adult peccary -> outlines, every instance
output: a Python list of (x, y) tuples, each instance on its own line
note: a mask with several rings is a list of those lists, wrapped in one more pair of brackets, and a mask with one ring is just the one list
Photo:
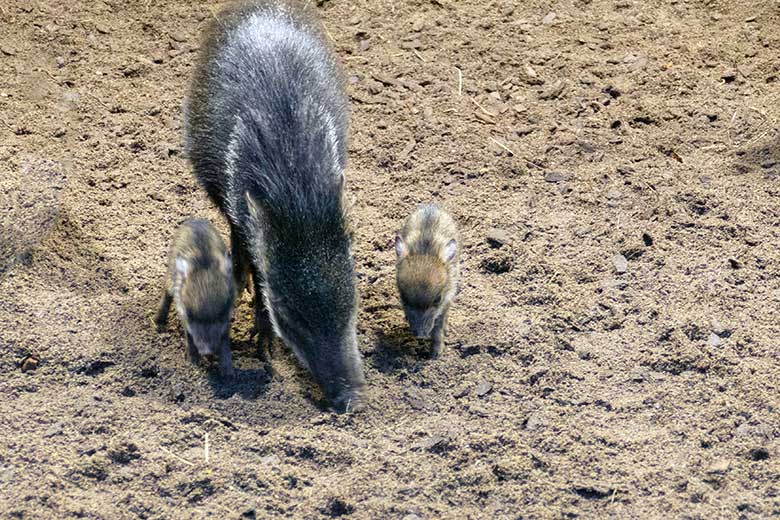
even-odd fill
[(193, 364), (198, 364), (202, 355), (215, 355), (218, 359), (220, 375), (227, 378), (232, 377), (234, 373), (229, 335), (232, 311), (236, 295), (231, 256), (217, 231), (208, 221), (201, 219), (188, 219), (179, 227), (173, 239), (168, 258), (168, 274), (166, 284), (155, 319), (158, 332), (164, 329), (171, 303), (174, 303), (184, 329), (187, 343), (187, 357)]
[(436, 358), (441, 352), (447, 325), (449, 310), (458, 289), (459, 277), (459, 249), (457, 228), (455, 222), (448, 213), (432, 204), (425, 204), (416, 209), (407, 219), (403, 228), (396, 236), (397, 270), (397, 284), (405, 315), (413, 335), (419, 338), (432, 338), (432, 355)]
[(252, 1), (233, 4), (211, 21), (185, 104), (185, 146), (198, 180), (229, 221), (235, 273), (241, 288), (247, 262), (252, 274), (255, 298), (255, 324), (262, 353), (276, 332), (310, 371), (335, 410), (346, 411), (359, 407), (364, 380), (356, 333), (356, 287), (345, 188), (347, 102), (338, 65), (312, 12), (293, 1)]

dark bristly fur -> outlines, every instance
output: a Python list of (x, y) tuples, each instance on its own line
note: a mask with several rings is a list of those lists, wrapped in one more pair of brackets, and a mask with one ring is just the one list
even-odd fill
[(309, 369), (336, 410), (357, 408), (364, 380), (356, 336), (356, 288), (344, 194), (344, 171), (346, 162), (347, 106), (340, 71), (312, 12), (291, 0), (238, 2), (217, 16), (207, 33), (185, 106), (186, 149), (198, 180), (229, 221), (236, 274), (241, 279), (248, 262), (254, 279), (256, 324), (263, 350), (275, 331)]
[(405, 314), (411, 330), (416, 337), (432, 337), (432, 355), (437, 356), (441, 353), (449, 310), (457, 290), (459, 279), (459, 249), (457, 229), (454, 221), (449, 214), (432, 204), (427, 204), (419, 207), (408, 219), (396, 238), (397, 266), (397, 283)]
[(164, 329), (171, 303), (175, 303), (176, 308), (183, 325), (187, 342), (187, 357), (194, 363), (199, 363), (201, 355), (217, 355), (221, 377), (230, 377), (234, 374), (229, 336), (230, 322), (235, 296), (235, 288), (230, 254), (215, 228), (207, 221), (200, 219), (189, 219), (182, 224), (175, 234), (169, 253), (167, 285), (162, 297), (155, 321), (159, 331)]

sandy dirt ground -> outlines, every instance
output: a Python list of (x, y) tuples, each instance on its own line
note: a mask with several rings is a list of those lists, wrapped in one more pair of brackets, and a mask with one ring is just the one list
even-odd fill
[[(158, 0), (1, 0), (0, 7), (0, 463), (0, 515), (4, 518), (468, 518), (765, 518), (780, 514), (780, 322), (780, 131), (780, 13), (775, 2), (594, 0), (531, 1), (427, 0), (330, 0), (318, 7), (348, 77), (351, 108), (349, 188), (353, 196), (360, 299), (359, 340), (366, 367), (369, 408), (358, 415), (335, 415), (325, 410), (310, 380), (280, 343), (273, 349), (277, 379), (267, 378), (250, 345), (250, 295), (244, 295), (232, 327), (238, 381), (224, 385), (211, 371), (186, 364), (180, 326), (172, 316), (168, 333), (155, 334), (149, 322), (162, 289), (166, 250), (175, 226), (189, 215), (205, 216), (227, 230), (197, 185), (182, 154), (180, 105), (203, 29), (217, 4)], [(451, 331), (442, 358), (428, 359), (429, 346), (408, 337), (394, 284), (393, 234), (411, 210), (423, 201), (441, 202), (456, 216), (463, 238), (463, 288), (451, 313)]]

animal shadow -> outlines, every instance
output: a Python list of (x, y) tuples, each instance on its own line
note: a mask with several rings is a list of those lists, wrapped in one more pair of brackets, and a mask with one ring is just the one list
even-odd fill
[(431, 341), (427, 339), (418, 339), (411, 336), (406, 326), (396, 326), (387, 331), (379, 331), (375, 348), (371, 356), (371, 363), (377, 370), (383, 373), (388, 373), (404, 369), (414, 371), (418, 369), (421, 363), (431, 359)]
[(224, 378), (219, 375), (216, 359), (204, 359), (200, 362), (207, 373), (208, 380), (215, 398), (220, 399), (227, 399), (237, 394), (243, 399), (255, 399), (267, 393), (268, 388), (272, 380), (271, 366), (258, 358), (256, 342), (250, 339), (242, 340), (232, 339), (232, 352), (235, 375), (231, 378)]

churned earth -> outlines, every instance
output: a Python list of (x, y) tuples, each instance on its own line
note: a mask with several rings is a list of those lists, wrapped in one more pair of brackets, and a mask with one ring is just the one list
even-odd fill
[[(203, 28), (219, 7), (216, 3), (152, 0), (1, 0), (0, 10), (0, 509), (2, 518), (505, 518), (765, 518), (780, 514), (780, 321), (780, 131), (780, 14), (772, 1), (658, 0), (479, 1), (475, 0), (328, 0), (318, 7), (346, 74), (352, 109), (348, 186), (353, 197), (360, 298), (359, 339), (367, 370), (369, 409), (356, 415), (335, 415), (324, 409), (317, 390), (281, 344), (274, 346), (275, 379), (268, 378), (252, 350), (250, 295), (244, 295), (232, 328), (238, 381), (230, 386), (185, 361), (180, 327), (172, 315), (168, 333), (156, 334), (149, 321), (162, 290), (166, 250), (175, 226), (190, 214), (204, 216), (227, 229), (196, 184), (182, 155), (180, 106)], [(394, 285), (393, 235), (409, 212), (423, 200), (448, 207), (462, 228), (463, 288), (452, 311), (447, 346), (441, 359), (428, 359), (428, 346), (408, 337)]]

